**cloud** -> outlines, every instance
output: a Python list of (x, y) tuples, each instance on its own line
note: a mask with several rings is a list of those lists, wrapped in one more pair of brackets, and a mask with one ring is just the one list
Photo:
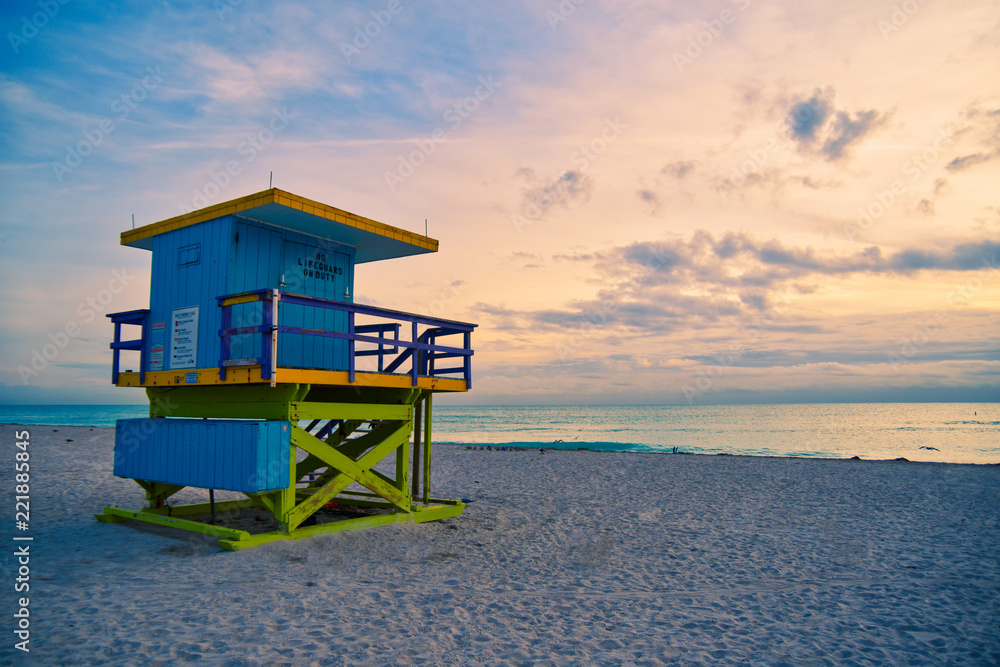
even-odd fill
[(793, 103), (786, 116), (786, 121), (793, 139), (798, 143), (800, 152), (807, 153), (819, 152), (827, 161), (837, 161), (847, 156), (849, 149), (875, 130), (887, 122), (889, 115), (873, 109), (858, 111), (853, 114), (847, 111), (835, 109), (833, 101), (836, 93), (831, 86), (823, 90), (816, 89), (809, 98)]
[(842, 181), (824, 180), (818, 180), (808, 176), (798, 177), (802, 185), (813, 190), (818, 190), (826, 188), (834, 189), (843, 187), (844, 183)]
[(636, 193), (640, 200), (649, 205), (651, 212), (655, 214), (660, 208), (661, 201), (658, 195), (654, 192), (648, 189), (641, 189)]
[(853, 118), (846, 112), (838, 111), (831, 129), (831, 136), (825, 141), (821, 150), (829, 160), (836, 160), (844, 157), (846, 148), (860, 140), (870, 132), (886, 122), (888, 116), (873, 109), (856, 113)]
[(995, 150), (988, 153), (981, 152), (960, 157), (954, 159), (946, 165), (946, 169), (951, 172), (956, 172), (963, 171), (974, 166), (988, 162), (1000, 157), (1000, 150)]
[(945, 166), (949, 172), (959, 172), (1000, 158), (1000, 109), (987, 109), (977, 104), (973, 104), (964, 109), (962, 115), (964, 120), (967, 124), (957, 133), (970, 135), (972, 141), (978, 150), (969, 154), (955, 158)]
[(786, 121), (793, 136), (800, 144), (811, 145), (815, 142), (822, 127), (832, 111), (832, 100), (834, 93), (832, 88), (828, 88), (824, 91), (815, 90), (812, 96), (806, 100), (795, 103), (789, 111)]
[[(728, 364), (735, 367), (765, 368), (802, 366), (804, 364), (831, 363), (856, 365), (863, 364), (878, 364), (886, 362), (886, 353), (879, 346), (868, 349), (850, 349), (846, 348), (828, 349), (775, 349), (747, 350), (736, 358), (727, 359)], [(1000, 351), (988, 348), (975, 350), (955, 349), (950, 345), (946, 349), (934, 349), (922, 351), (921, 361), (928, 362), (959, 360), (964, 361), (1000, 361)], [(711, 355), (690, 354), (683, 358), (705, 364), (718, 363), (718, 359)]]
[[(706, 231), (697, 231), (688, 239), (638, 242), (598, 253), (559, 257), (566, 260), (592, 264), (594, 273), (605, 286), (593, 299), (570, 302), (563, 308), (520, 313), (518, 321), (539, 330), (577, 329), (611, 325), (656, 332), (696, 329), (726, 318), (749, 318), (784, 308), (786, 304), (816, 291), (815, 284), (824, 276), (850, 276), (860, 274), (907, 276), (923, 270), (970, 271), (998, 267), (1000, 241), (986, 240), (923, 248), (906, 248), (886, 253), (878, 246), (871, 246), (853, 253), (839, 254), (786, 245), (777, 240), (761, 241), (746, 233), (728, 233), (718, 237)], [(502, 312), (509, 323), (512, 312)]]
[(664, 166), (660, 171), (662, 174), (670, 176), (678, 180), (682, 180), (695, 171), (698, 162), (694, 160), (685, 160), (683, 161), (674, 161)]
[(527, 216), (534, 219), (542, 216), (552, 207), (558, 205), (566, 207), (571, 203), (588, 200), (593, 186), (592, 179), (578, 171), (569, 170), (554, 180), (534, 187), (525, 192), (519, 209)]
[(544, 263), (539, 255), (533, 253), (521, 251), (515, 251), (508, 256), (508, 261), (520, 263), (520, 269), (534, 269), (539, 268), (544, 265)]
[[(981, 269), (986, 261), (992, 267), (1000, 250), (1000, 241), (988, 240), (955, 244), (942, 250), (908, 248), (886, 256), (879, 246), (870, 246), (853, 254), (843, 255), (817, 251), (811, 247), (802, 248), (786, 246), (776, 239), (762, 242), (745, 233), (727, 233), (718, 239), (708, 232), (698, 231), (688, 241), (640, 242), (613, 251), (603, 256), (606, 266), (621, 265), (641, 268), (650, 274), (650, 278), (665, 282), (677, 282), (693, 278), (728, 285), (769, 286), (782, 281), (814, 275), (844, 275), (861, 272), (882, 273), (906, 273), (928, 269), (963, 271)], [(735, 273), (729, 269), (739, 266), (739, 272)]]

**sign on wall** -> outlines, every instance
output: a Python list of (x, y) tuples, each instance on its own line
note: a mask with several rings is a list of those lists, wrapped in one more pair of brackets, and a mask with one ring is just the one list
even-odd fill
[(193, 306), (172, 310), (171, 333), (171, 370), (196, 367), (197, 359), (198, 331), (199, 306)]
[(150, 352), (150, 371), (159, 371), (164, 370), (165, 334), (165, 322), (152, 322), (151, 329)]
[(331, 250), (322, 249), (291, 241), (284, 241), (283, 279), (285, 291), (330, 299), (344, 300), (350, 296), (347, 290), (347, 267), (349, 260), (348, 256)]

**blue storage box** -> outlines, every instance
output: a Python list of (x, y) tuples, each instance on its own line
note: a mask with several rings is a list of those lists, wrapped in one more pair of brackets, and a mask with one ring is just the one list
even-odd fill
[(213, 489), (258, 493), (286, 488), (290, 485), (290, 421), (253, 421), (218, 419), (141, 418), (118, 420), (116, 428), (114, 470), (116, 476), (139, 480)]

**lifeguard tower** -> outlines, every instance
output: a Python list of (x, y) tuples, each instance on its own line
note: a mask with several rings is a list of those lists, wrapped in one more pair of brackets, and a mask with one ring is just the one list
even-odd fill
[[(145, 491), (148, 507), (133, 510), (110, 506), (95, 518), (104, 522), (138, 520), (219, 536), (222, 548), (234, 550), (264, 543), (389, 524), (433, 521), (462, 514), (462, 502), (431, 498), (432, 395), (437, 392), (463, 392), (471, 389), (471, 335), (476, 325), (353, 303), (355, 264), (436, 252), (439, 241), (365, 218), (277, 189), (271, 189), (122, 233), (121, 244), (152, 251), (150, 308), (108, 315), (114, 324), (112, 383), (121, 387), (144, 387), (150, 403), (150, 418), (119, 420), (116, 427), (114, 475), (135, 480)], [(212, 523), (206, 516), (252, 506), (276, 518), (278, 529), (257, 534)], [(209, 489), (209, 502), (170, 505), (169, 498), (185, 487)], [(138, 370), (121, 370), (121, 351), (138, 352)], [(330, 507), (355, 508), (355, 515), (330, 521)], [(214, 502), (216, 490), (240, 492), (241, 498)], [(123, 340), (122, 326), (139, 327), (139, 337)]]

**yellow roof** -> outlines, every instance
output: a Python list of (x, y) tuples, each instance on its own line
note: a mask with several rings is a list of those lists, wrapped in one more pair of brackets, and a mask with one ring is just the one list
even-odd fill
[(439, 242), (435, 239), (391, 226), (275, 188), (210, 206), (185, 214), (123, 232), (120, 237), (122, 245), (152, 250), (152, 238), (164, 233), (232, 214), (357, 247), (355, 262), (360, 263), (438, 251)]

